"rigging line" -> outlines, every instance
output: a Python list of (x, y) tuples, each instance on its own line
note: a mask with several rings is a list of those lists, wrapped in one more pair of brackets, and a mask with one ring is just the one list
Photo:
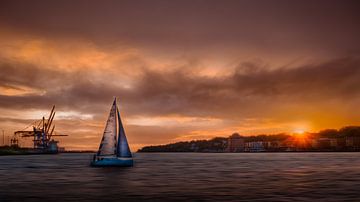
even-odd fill
[(36, 120), (34, 121), (25, 127), (23, 130), (25, 130), (30, 127), (33, 126), (38, 125), (36, 124), (42, 120)]
[[(35, 121), (31, 123), (23, 129), (21, 130), (23, 131), (30, 127), (31, 126), (37, 125), (35, 124), (39, 121), (43, 121), (41, 120), (35, 120)], [(42, 116), (44, 117), (47, 115), (45, 114)]]
[(23, 131), (30, 127), (31, 126), (36, 125), (36, 124), (38, 120), (37, 120), (33, 122), (28, 125), (23, 129), (21, 130)]

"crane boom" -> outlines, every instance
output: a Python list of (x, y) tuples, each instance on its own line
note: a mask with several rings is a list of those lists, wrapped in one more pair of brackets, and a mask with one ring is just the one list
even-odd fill
[(47, 133), (48, 133), (54, 118), (55, 114), (55, 112), (53, 112), (49, 117), (48, 124), (47, 122), (47, 127), (45, 131)]
[(15, 132), (14, 135), (19, 135), (22, 137), (33, 137), (34, 149), (51, 150), (57, 150), (57, 141), (53, 140), (52, 137), (57, 136), (67, 136), (69, 135), (60, 134), (56, 134), (55, 130), (54, 119), (56, 113), (55, 109), (55, 105), (54, 104), (49, 115), (47, 119), (43, 116), (40, 120), (33, 123), (33, 130), (31, 131), (26, 131), (24, 130)]

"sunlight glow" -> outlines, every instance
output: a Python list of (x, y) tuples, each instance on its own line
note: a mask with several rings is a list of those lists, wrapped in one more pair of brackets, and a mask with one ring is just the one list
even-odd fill
[(45, 94), (46, 92), (43, 90), (33, 88), (25, 86), (19, 85), (15, 86), (0, 86), (0, 95), (11, 96), (18, 96), (35, 95), (40, 95), (40, 96)]
[(58, 111), (57, 114), (57, 118), (58, 120), (65, 119), (71, 120), (73, 119), (77, 120), (76, 119), (84, 120), (93, 119), (93, 115), (91, 114), (84, 114), (79, 112), (73, 111)]
[(220, 119), (212, 118), (190, 117), (186, 116), (166, 116), (152, 117), (141, 116), (137, 117), (127, 118), (126, 123), (131, 124), (129, 125), (148, 126), (176, 126), (180, 124), (184, 126), (207, 126), (217, 124), (221, 124), (222, 122)]
[(300, 129), (295, 129), (293, 132), (296, 134), (304, 134), (305, 132), (305, 130), (303, 129), (298, 128)]

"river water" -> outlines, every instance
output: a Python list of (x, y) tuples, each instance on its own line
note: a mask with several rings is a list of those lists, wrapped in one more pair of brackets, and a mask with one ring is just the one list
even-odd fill
[(73, 154), (18, 156), (0, 156), (0, 201), (133, 201), (291, 201), (360, 201), (360, 153), (135, 153), (135, 167), (127, 168), (93, 168), (88, 166), (92, 154)]

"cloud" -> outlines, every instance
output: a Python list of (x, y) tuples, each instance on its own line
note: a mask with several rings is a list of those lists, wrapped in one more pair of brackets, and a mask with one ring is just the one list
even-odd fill
[(344, 124), (357, 124), (359, 119), (360, 86), (359, 29), (358, 1), (327, 2), (319, 1), (309, 4), (281, 1), (257, 3), (245, 1), (205, 1), (154, 2), (108, 1), (100, 3), (95, 1), (77, 2), (64, 1), (53, 3), (39, 0), (34, 2), (18, 1), (2, 1), (0, 8), (0, 105), (0, 128), (17, 130), (23, 124), (48, 111), (54, 103), (59, 113), (57, 120), (58, 130), (72, 135), (64, 143), (80, 148), (87, 147), (96, 148), (113, 96), (117, 96), (127, 131), (131, 134), (129, 141), (134, 145), (162, 143), (176, 140), (224, 135), (237, 131), (246, 133), (287, 130), (296, 125), (304, 125), (313, 130), (325, 127), (340, 127)]
[(143, 1), (139, 2), (127, 1), (118, 2), (110, 0), (102, 2), (92, 1), (80, 1), (76, 2), (64, 1), (54, 3), (40, 0), (34, 2), (20, 1), (3, 1), (0, 10), (1, 15), (0, 24), (7, 29), (26, 36), (30, 35), (41, 36), (50, 40), (57, 39), (72, 40), (71, 43), (81, 40), (88, 40), (102, 47), (113, 47), (124, 46), (139, 47), (165, 55), (207, 53), (212, 52), (223, 57), (230, 55), (237, 57), (241, 54), (253, 57), (257, 55), (267, 56), (270, 61), (275, 57), (280, 60), (285, 56), (298, 57), (316, 56), (316, 58), (324, 55), (337, 56), (358, 52), (360, 29), (354, 25), (359, 24), (359, 3), (355, 1), (319, 1), (306, 4), (302, 2), (272, 1), (259, 3), (247, 1), (228, 1), (224, 2), (212, 1), (181, 1), (171, 2), (161, 1), (151, 2)]
[[(191, 61), (189, 66), (176, 64), (167, 70), (157, 70), (153, 67), (141, 67), (140, 73), (126, 76), (131, 82), (130, 88), (116, 82), (117, 75), (105, 73), (92, 74), (89, 69), (80, 69), (72, 71), (65, 71), (61, 69), (49, 69), (32, 64), (9, 60), (0, 64), (0, 85), (4, 88), (11, 86), (24, 86), (30, 89), (39, 89), (43, 94), (0, 95), (0, 104), (2, 112), (2, 125), (12, 125), (4, 119), (19, 119), (14, 125), (19, 131), (22, 123), (21, 112), (33, 109), (47, 111), (55, 103), (59, 112), (74, 114), (57, 120), (57, 130), (70, 135), (69, 139), (61, 138), (62, 142), (72, 148), (83, 148), (86, 143), (88, 148), (95, 149), (103, 130), (103, 123), (106, 118), (113, 96), (118, 96), (122, 115), (126, 125), (126, 129), (131, 136), (128, 140), (135, 145), (165, 143), (170, 141), (221, 135), (226, 137), (225, 132), (239, 131), (251, 134), (255, 131), (262, 132), (270, 131), (279, 132), (289, 130), (305, 120), (318, 126), (333, 126), (349, 123), (353, 123), (359, 113), (357, 106), (360, 96), (360, 60), (354, 56), (332, 60), (327, 62), (288, 68), (284, 67), (272, 69), (250, 63), (238, 65), (225, 74), (211, 75), (199, 74), (198, 69), (191, 69)], [(9, 109), (18, 112), (17, 118), (10, 114)], [(271, 124), (262, 123), (263, 118), (271, 120)], [(82, 136), (86, 137), (84, 141), (80, 141)], [(249, 126), (247, 120), (253, 120)], [(332, 121), (335, 115), (337, 121)], [(210, 124), (205, 124), (208, 118)], [(171, 123), (166, 126), (162, 123)], [(82, 117), (88, 117), (81, 121)]]
[(267, 112), (267, 108), (276, 109), (279, 105), (290, 104), (294, 102), (302, 104), (321, 102), (327, 102), (327, 100), (340, 100), (346, 102), (344, 99), (353, 99), (359, 96), (360, 76), (359, 60), (355, 58), (342, 58), (319, 64), (312, 64), (295, 68), (283, 68), (274, 70), (260, 69), (254, 72), (246, 73), (239, 73), (240, 66), (232, 75), (221, 77), (213, 77), (199, 76), (180, 69), (165, 73), (161, 72), (145, 71), (141, 79), (134, 88), (135, 89), (125, 101), (126, 104), (128, 98), (130, 103), (137, 101), (137, 108), (130, 110), (136, 110), (136, 113), (165, 114), (181, 114), (201, 116), (228, 116), (235, 117), (242, 114), (248, 115)]
[(42, 90), (43, 94), (7, 96), (2, 94), (0, 102), (2, 107), (24, 108), (56, 104), (61, 108), (86, 113), (100, 114), (111, 101), (113, 96), (118, 96), (122, 107), (127, 115), (134, 116), (163, 116), (171, 114), (186, 116), (206, 117), (210, 116), (219, 118), (257, 116), (261, 113), (267, 115), (288, 105), (296, 103), (302, 105), (326, 103), (330, 100), (337, 100), (345, 103), (349, 103), (360, 96), (360, 61), (357, 57), (337, 59), (319, 64), (311, 64), (294, 68), (281, 68), (270, 70), (254, 66), (255, 70), (250, 72), (242, 71), (243, 65), (238, 66), (233, 73), (223, 76), (205, 76), (199, 75), (190, 68), (174, 69), (167, 71), (158, 71), (144, 68), (141, 74), (127, 79), (132, 80), (131, 88), (116, 84), (116, 75), (100, 74), (94, 75), (87, 73), (87, 69), (69, 72), (57, 70), (43, 69), (34, 65), (17, 63), (11, 64), (1, 64), (0, 85), (5, 87), (19, 85)]

